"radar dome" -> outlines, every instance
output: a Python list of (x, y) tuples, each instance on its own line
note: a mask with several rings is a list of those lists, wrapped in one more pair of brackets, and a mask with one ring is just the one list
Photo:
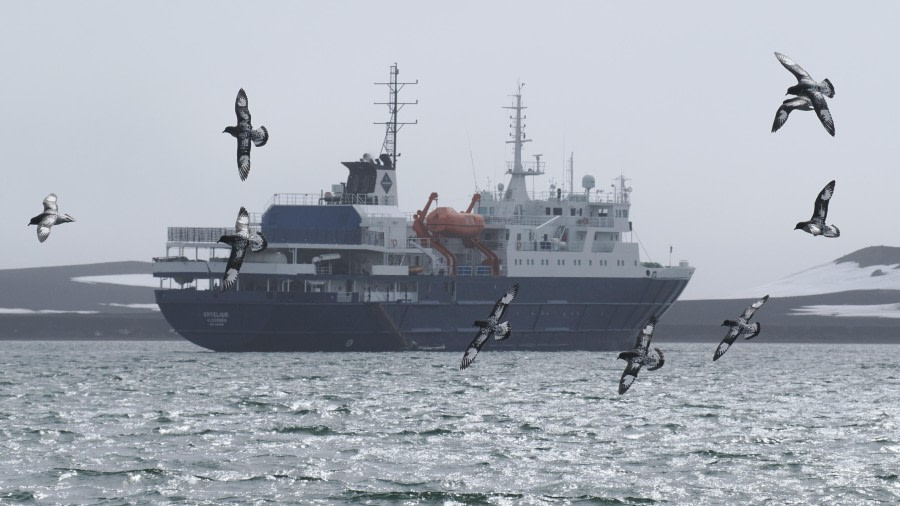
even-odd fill
[(595, 187), (595, 179), (593, 176), (589, 175), (585, 175), (582, 179), (582, 186), (584, 189), (589, 190)]
[(498, 183), (497, 186), (497, 190), (500, 192), (502, 192), (504, 189), (505, 188), (503, 183)]

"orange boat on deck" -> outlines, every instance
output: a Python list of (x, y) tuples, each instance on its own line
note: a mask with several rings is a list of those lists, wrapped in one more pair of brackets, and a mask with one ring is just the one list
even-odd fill
[(449, 207), (440, 207), (428, 214), (426, 221), (426, 228), (431, 232), (435, 234), (439, 234), (445, 237), (453, 237), (467, 239), (473, 239), (478, 237), (484, 228), (485, 225), (483, 216), (471, 213), (460, 213)]

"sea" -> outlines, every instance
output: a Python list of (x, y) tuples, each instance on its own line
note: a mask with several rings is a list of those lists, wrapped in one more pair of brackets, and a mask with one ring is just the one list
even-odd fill
[(1, 341), (0, 346), (0, 503), (69, 504), (612, 504), (900, 504), (900, 345), (736, 343), (720, 361), (711, 361), (717, 343), (655, 343), (666, 352), (664, 368), (642, 372), (625, 396), (616, 392), (624, 364), (613, 352), (492, 352), (489, 343), (467, 371), (457, 369), (463, 352), (223, 354), (206, 351), (186, 342)]

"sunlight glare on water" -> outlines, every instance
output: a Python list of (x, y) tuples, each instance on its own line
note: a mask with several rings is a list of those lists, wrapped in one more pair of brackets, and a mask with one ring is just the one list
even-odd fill
[(900, 367), (896, 361), (900, 346), (802, 345), (739, 342), (718, 362), (711, 361), (715, 344), (660, 344), (666, 353), (665, 368), (641, 372), (631, 390), (620, 398), (616, 389), (624, 364), (612, 353), (482, 352), (469, 370), (458, 371), (460, 353), (222, 354), (207, 352), (184, 342), (4, 342), (0, 359), (0, 500), (59, 503), (188, 501), (192, 503), (297, 502), (544, 504), (552, 502), (721, 504), (726, 503), (850, 504), (900, 502)]

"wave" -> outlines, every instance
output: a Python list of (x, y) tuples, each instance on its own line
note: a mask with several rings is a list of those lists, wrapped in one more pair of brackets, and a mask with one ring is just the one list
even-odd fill
[(91, 477), (116, 476), (126, 476), (134, 474), (157, 476), (162, 476), (168, 472), (159, 468), (151, 468), (133, 469), (106, 471), (77, 468), (54, 468), (54, 471), (58, 471), (60, 475), (68, 473), (72, 473), (76, 476)]
[(20, 490), (16, 490), (8, 491), (9, 492), (0, 491), (0, 500), (9, 500), (15, 502), (31, 502), (36, 500), (36, 497), (34, 493), (26, 490)]
[(273, 431), (277, 433), (286, 434), (307, 434), (319, 436), (339, 435), (343, 434), (323, 425), (315, 425), (313, 426), (283, 426), (274, 428)]
[(498, 499), (511, 500), (523, 499), (525, 496), (521, 494), (499, 493), (460, 493), (440, 491), (391, 491), (377, 492), (354, 490), (345, 490), (339, 497), (330, 497), (339, 501), (367, 503), (371, 501), (382, 502), (416, 501), (429, 502), (460, 502), (468, 505), (475, 504), (494, 504)]

